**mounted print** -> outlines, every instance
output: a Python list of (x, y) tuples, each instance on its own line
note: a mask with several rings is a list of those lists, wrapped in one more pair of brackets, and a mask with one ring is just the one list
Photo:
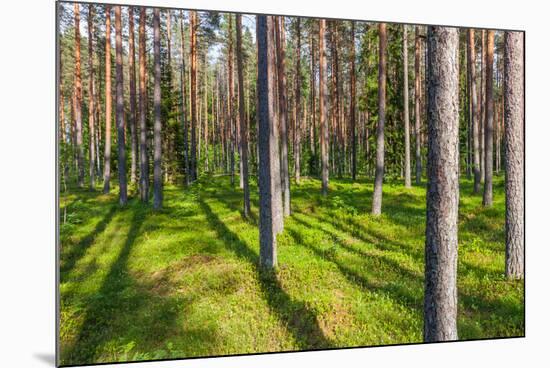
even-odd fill
[(524, 270), (524, 35), (522, 31), (256, 14), (59, 1), (57, 7), (58, 311), (58, 364), (63, 366), (437, 342), (521, 337), (525, 335)]

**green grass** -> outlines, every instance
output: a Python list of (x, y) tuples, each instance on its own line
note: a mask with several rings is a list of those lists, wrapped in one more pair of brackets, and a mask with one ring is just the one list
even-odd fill
[[(285, 231), (278, 238), (279, 267), (273, 273), (258, 269), (258, 200), (256, 184), (252, 183), (252, 219), (243, 220), (241, 208), (241, 190), (230, 186), (228, 177), (206, 177), (189, 188), (166, 186), (164, 192), (164, 208), (158, 212), (132, 198), (126, 208), (119, 208), (116, 193), (108, 195), (72, 188), (61, 196), (61, 364), (68, 364), (171, 358), (422, 342), (424, 230), (425, 224), (425, 188), (406, 189), (399, 183), (385, 183), (382, 216), (376, 218), (370, 215), (372, 184), (366, 181), (331, 180), (329, 197), (321, 198), (319, 180), (303, 179), (301, 184), (292, 186), (292, 216), (285, 221)], [(472, 182), (461, 182), (458, 279), (459, 301), (458, 331), (460, 339), (520, 336), (524, 334), (523, 282), (505, 280), (504, 275), (504, 209), (503, 180), (499, 176), (495, 180), (494, 208), (486, 209), (481, 206), (481, 195), (472, 196)]]

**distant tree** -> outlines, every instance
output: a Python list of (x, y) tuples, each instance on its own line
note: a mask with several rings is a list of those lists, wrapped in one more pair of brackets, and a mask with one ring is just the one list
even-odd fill
[(494, 44), (494, 30), (486, 30), (486, 84), (485, 82), (486, 93), (485, 99), (486, 105), (485, 112), (486, 116), (485, 121), (485, 177), (484, 187), (483, 205), (487, 207), (491, 207), (493, 203), (493, 187), (492, 183), (493, 169), (493, 122), (494, 116), (493, 111), (494, 107), (493, 96), (493, 66)]
[(118, 156), (119, 199), (121, 205), (127, 205), (127, 188), (126, 165), (125, 129), (124, 112), (124, 99), (123, 76), (123, 63), (122, 36), (121, 13), (121, 6), (115, 6), (115, 31), (116, 35), (115, 39), (116, 43), (115, 47), (116, 49), (116, 114), (117, 134)]
[(473, 110), (471, 115), (472, 117), (472, 129), (473, 151), (474, 187), (474, 193), (478, 193), (480, 189), (481, 176), (480, 167), (479, 140), (478, 133), (479, 135), (479, 106), (477, 97), (476, 80), (476, 61), (475, 38), (475, 29), (468, 29), (468, 48), (470, 79), (471, 86), (470, 87), (471, 105)]
[(321, 161), (322, 183), (322, 193), (325, 197), (328, 193), (329, 173), (328, 170), (328, 149), (329, 139), (328, 124), (327, 120), (328, 116), (328, 88), (327, 65), (325, 40), (326, 26), (326, 20), (320, 18), (319, 23), (319, 72), (320, 94), (319, 108), (320, 110), (320, 131)]
[(146, 11), (145, 7), (140, 7), (139, 32), (139, 114), (140, 136), (140, 197), (143, 202), (147, 203), (149, 200), (149, 157), (148, 153), (147, 124), (147, 100), (146, 61)]
[(198, 123), (197, 112), (197, 34), (198, 24), (196, 11), (190, 11), (190, 23), (189, 27), (190, 31), (190, 40), (191, 76), (190, 87), (191, 91), (190, 95), (191, 103), (191, 150), (190, 157), (191, 179), (194, 182), (197, 178), (197, 158), (196, 135), (196, 128)]
[(163, 199), (162, 194), (162, 141), (161, 132), (162, 128), (161, 117), (161, 78), (160, 55), (160, 12), (159, 8), (154, 8), (153, 13), (154, 41), (153, 49), (154, 47), (154, 142), (153, 193), (153, 207), (157, 209), (161, 208)]
[(245, 114), (243, 68), (243, 56), (241, 15), (237, 13), (236, 18), (237, 66), (238, 82), (239, 110), (239, 132), (241, 148), (241, 158), (243, 189), (243, 212), (245, 217), (249, 217), (250, 213), (250, 199), (249, 190), (248, 167), (248, 131), (247, 122), (245, 118)]
[(112, 103), (111, 70), (111, 16), (110, 18), (111, 9), (111, 5), (106, 5), (105, 8), (106, 20), (105, 43), (105, 133), (104, 156), (104, 184), (103, 193), (109, 193), (110, 189), (111, 163), (111, 125)]
[(80, 5), (77, 3), (74, 4), (75, 30), (75, 73), (74, 71), (75, 105), (74, 109), (75, 117), (75, 122), (76, 138), (77, 152), (78, 186), (82, 188), (84, 185), (84, 151), (83, 144), (82, 121), (82, 88), (81, 65), (80, 25)]
[(351, 141), (352, 149), (352, 166), (351, 168), (352, 180), (356, 180), (357, 166), (357, 144), (356, 139), (357, 135), (356, 128), (356, 87), (355, 48), (355, 23), (353, 20), (351, 23), (351, 38), (350, 65), (350, 109), (349, 113), (350, 119)]
[(416, 167), (415, 178), (416, 185), (420, 185), (422, 177), (421, 143), (421, 80), (420, 71), (421, 41), (419, 31), (419, 26), (415, 26), (415, 101), (415, 169)]
[(459, 112), (458, 86), (459, 82), (458, 49), (459, 45), (459, 30), (455, 28), (429, 26), (427, 36), (427, 111), (428, 117), (427, 212), (425, 256), (424, 337), (425, 342), (454, 340), (458, 339), (457, 330), (457, 278), (458, 232), (459, 178)]
[(288, 153), (288, 137), (287, 133), (288, 127), (288, 121), (286, 92), (285, 58), (284, 25), (284, 17), (275, 17), (275, 27), (277, 58), (277, 75), (278, 87), (279, 109), (279, 119), (281, 154), (281, 169), (283, 196), (283, 212), (285, 217), (290, 215), (290, 185), (289, 176)]
[(95, 123), (94, 119), (95, 115), (95, 84), (94, 75), (93, 54), (94, 52), (93, 47), (94, 29), (93, 23), (94, 13), (94, 9), (93, 5), (89, 4), (88, 19), (88, 64), (89, 72), (88, 95), (89, 100), (88, 107), (89, 138), (89, 164), (90, 188), (92, 191), (95, 187), (95, 144), (94, 140), (95, 136)]
[(505, 274), (508, 279), (524, 279), (524, 273), (524, 135), (524, 49), (523, 32), (506, 31), (504, 35), (504, 109), (505, 131), (505, 172), (506, 178), (505, 182), (506, 202), (506, 261)]
[(409, 117), (409, 96), (408, 92), (409, 87), (408, 82), (408, 34), (407, 25), (403, 25), (403, 89), (403, 112), (404, 124), (405, 146), (405, 165), (404, 169), (405, 173), (405, 187), (407, 188), (411, 187), (411, 179), (410, 156), (410, 140)]
[(259, 210), (260, 216), (259, 221), (260, 243), (260, 263), (262, 267), (274, 268), (277, 264), (277, 246), (276, 237), (280, 230), (279, 225), (282, 214), (282, 201), (275, 199), (280, 193), (277, 188), (281, 186), (280, 177), (277, 173), (280, 169), (278, 134), (275, 117), (274, 95), (276, 86), (272, 77), (276, 70), (273, 31), (274, 33), (274, 21), (272, 16), (256, 16), (258, 55), (258, 101), (259, 127), (258, 131), (259, 159), (259, 196), (260, 206)]
[(381, 215), (382, 199), (382, 190), (384, 175), (384, 156), (385, 152), (384, 143), (384, 131), (386, 108), (386, 62), (387, 58), (386, 54), (387, 44), (386, 23), (380, 23), (378, 27), (379, 29), (379, 63), (378, 86), (378, 122), (376, 136), (376, 166), (374, 188), (372, 206), (372, 215)]
[(294, 118), (295, 126), (295, 142), (294, 157), (295, 169), (294, 167), (295, 175), (295, 180), (298, 185), (300, 182), (301, 160), (301, 110), (301, 87), (302, 83), (301, 76), (301, 33), (300, 20), (299, 16), (296, 20), (296, 48), (295, 55), (296, 61), (295, 84), (295, 114)]
[(191, 181), (191, 172), (189, 156), (188, 128), (187, 111), (186, 107), (187, 89), (187, 84), (185, 80), (186, 73), (185, 60), (184, 44), (185, 40), (184, 28), (183, 23), (183, 10), (181, 10), (179, 19), (180, 23), (180, 27), (181, 41), (180, 45), (181, 59), (181, 75), (180, 82), (181, 80), (180, 88), (182, 97), (181, 98), (181, 119), (183, 127), (183, 145), (184, 145), (183, 149), (185, 169), (185, 182), (188, 187)]

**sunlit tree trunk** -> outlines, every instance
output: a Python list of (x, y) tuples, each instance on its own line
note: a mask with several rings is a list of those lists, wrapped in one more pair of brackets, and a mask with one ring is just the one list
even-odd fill
[(408, 68), (408, 32), (407, 25), (403, 25), (403, 64), (404, 68), (403, 73), (404, 86), (403, 95), (403, 102), (404, 108), (403, 112), (404, 120), (405, 149), (405, 163), (404, 167), (405, 175), (405, 187), (407, 188), (411, 187), (411, 179), (410, 156), (410, 138), (409, 115), (409, 99)]
[(147, 203), (149, 200), (149, 160), (148, 156), (147, 127), (147, 96), (146, 91), (147, 85), (145, 73), (146, 75), (146, 12), (145, 7), (140, 7), (139, 34), (139, 112), (140, 134), (140, 197), (143, 202)]
[(350, 118), (351, 142), (352, 147), (351, 150), (352, 157), (351, 162), (351, 168), (352, 180), (356, 180), (357, 168), (357, 144), (356, 139), (357, 135), (356, 128), (356, 88), (355, 47), (355, 23), (353, 20), (351, 23), (351, 45), (350, 60), (351, 64), (350, 71), (351, 74), (350, 79), (350, 110), (349, 114)]
[(524, 54), (523, 50), (524, 46), (523, 32), (510, 32), (504, 33), (504, 90), (505, 148), (505, 171), (506, 179), (505, 183), (506, 199), (506, 262), (505, 273), (508, 279), (524, 279)]
[(329, 143), (329, 135), (327, 117), (328, 119), (328, 90), (326, 48), (325, 44), (326, 22), (324, 19), (319, 19), (319, 70), (320, 96), (319, 100), (320, 116), (320, 139), (322, 186), (322, 193), (325, 197), (328, 193), (329, 175), (328, 145)]
[(154, 145), (153, 190), (153, 205), (155, 209), (161, 208), (163, 199), (162, 192), (162, 144), (161, 99), (161, 79), (160, 56), (160, 10), (154, 7), (153, 14), (154, 40), (153, 48), (154, 54)]
[(384, 156), (385, 152), (384, 143), (384, 133), (386, 106), (386, 50), (387, 46), (386, 23), (379, 23), (379, 64), (378, 87), (378, 122), (376, 136), (376, 166), (374, 188), (372, 206), (372, 215), (380, 215), (382, 206), (382, 190), (384, 175)]
[(278, 173), (280, 169), (279, 148), (277, 126), (275, 119), (275, 111), (274, 94), (276, 86), (272, 77), (276, 70), (273, 39), (274, 23), (273, 16), (257, 16), (258, 74), (258, 94), (259, 134), (258, 138), (259, 152), (259, 196), (260, 206), (259, 210), (260, 216), (259, 221), (260, 243), (260, 263), (263, 267), (274, 268), (277, 264), (277, 245), (276, 236), (280, 230), (279, 225), (282, 215), (282, 202), (276, 198), (280, 193), (281, 182)]
[(427, 76), (428, 152), (427, 175), (428, 179), (427, 198), (427, 212), (425, 258), (424, 336), (424, 342), (457, 340), (457, 278), (458, 232), (459, 178), (459, 95), (459, 67), (458, 62), (459, 30), (455, 28), (429, 26), (427, 36)]
[(180, 81), (181, 103), (181, 118), (183, 129), (183, 150), (185, 169), (185, 182), (187, 186), (190, 184), (191, 170), (190, 171), (189, 153), (188, 130), (188, 125), (186, 104), (187, 92), (187, 85), (185, 79), (186, 74), (185, 59), (184, 44), (185, 38), (183, 22), (183, 9), (180, 12), (180, 27), (181, 41), (180, 45), (181, 59), (181, 77)]
[(117, 135), (118, 157), (119, 198), (120, 205), (126, 205), (127, 201), (127, 189), (126, 166), (125, 128), (124, 113), (124, 99), (123, 76), (123, 63), (122, 36), (121, 13), (121, 6), (115, 6), (115, 31), (116, 35), (115, 39), (116, 57), (116, 115)]
[(197, 105), (196, 107), (197, 99), (197, 45), (196, 34), (198, 25), (197, 22), (197, 15), (196, 11), (190, 11), (190, 40), (191, 74), (191, 91), (190, 95), (191, 105), (191, 150), (190, 157), (191, 179), (194, 182), (197, 178), (197, 158), (196, 135), (196, 128), (198, 123), (197, 116)]
[(421, 91), (420, 60), (421, 52), (420, 48), (421, 46), (420, 41), (419, 26), (415, 26), (415, 31), (415, 170), (415, 179), (416, 185), (421, 185), (422, 172), (421, 149)]
[(470, 88), (471, 106), (473, 110), (471, 114), (472, 120), (473, 160), (474, 178), (474, 193), (478, 193), (480, 189), (480, 166), (479, 143), (479, 106), (477, 96), (476, 77), (476, 61), (475, 38), (475, 33), (474, 29), (468, 29), (468, 49), (470, 78), (471, 84)]
[(137, 152), (138, 150), (137, 143), (136, 102), (136, 92), (135, 69), (135, 54), (134, 31), (134, 14), (133, 7), (129, 7), (128, 13), (129, 21), (129, 70), (130, 78), (129, 76), (130, 98), (130, 119), (129, 123), (130, 127), (131, 143), (131, 170), (130, 181), (133, 185), (136, 181), (137, 161)]
[(494, 45), (494, 30), (486, 30), (486, 87), (486, 107), (485, 111), (486, 115), (485, 124), (485, 179), (484, 186), (483, 205), (487, 207), (491, 207), (493, 203), (493, 187), (492, 183), (493, 169), (493, 122), (494, 118), (493, 83), (493, 67)]
[(95, 187), (95, 104), (95, 90), (93, 56), (93, 40), (94, 36), (93, 23), (93, 5), (89, 4), (88, 20), (88, 65), (89, 71), (88, 94), (89, 101), (88, 106), (89, 145), (89, 166), (90, 188), (92, 191)]
[(75, 28), (75, 72), (74, 76), (75, 98), (75, 125), (76, 137), (77, 157), (78, 181), (78, 187), (84, 187), (84, 150), (83, 143), (82, 120), (82, 90), (81, 67), (81, 56), (80, 33), (80, 5), (77, 3), (74, 4)]
[(104, 184), (103, 193), (109, 193), (110, 189), (110, 180), (111, 172), (110, 168), (111, 160), (111, 118), (112, 114), (111, 75), (111, 48), (110, 44), (111, 38), (111, 20), (110, 15), (111, 9), (110, 5), (106, 5), (105, 10), (106, 15), (105, 48), (105, 132), (104, 155)]
[(296, 83), (295, 92), (295, 115), (294, 119), (295, 123), (295, 146), (294, 157), (295, 169), (294, 167), (295, 175), (295, 180), (298, 185), (300, 182), (301, 160), (301, 134), (302, 129), (301, 124), (301, 82), (302, 84), (301, 75), (301, 35), (300, 18), (296, 18), (296, 66), (295, 85)]

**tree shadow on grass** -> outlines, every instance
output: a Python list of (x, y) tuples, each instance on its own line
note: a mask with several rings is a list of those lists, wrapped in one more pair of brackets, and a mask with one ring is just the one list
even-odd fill
[(257, 254), (249, 248), (247, 244), (243, 241), (226, 226), (212, 210), (210, 206), (202, 199), (200, 204), (212, 229), (214, 229), (219, 237), (224, 240), (227, 246), (239, 257), (244, 259), (253, 265), (258, 274), (258, 278), (263, 296), (271, 309), (284, 324), (288, 330), (293, 336), (301, 349), (318, 349), (327, 348), (333, 346), (333, 342), (326, 337), (318, 323), (317, 317), (313, 311), (302, 301), (295, 300), (283, 289), (275, 271), (263, 269), (259, 265), (259, 258)]
[[(93, 230), (78, 243), (71, 246), (68, 251), (62, 253), (62, 261), (60, 267), (61, 275), (65, 274), (72, 270), (79, 259), (84, 255), (86, 251), (95, 241), (98, 236), (105, 231), (106, 227), (111, 221), (119, 207), (113, 204), (104, 217), (96, 225)], [(62, 249), (63, 251), (63, 244)]]
[[(152, 339), (156, 341), (161, 341), (173, 324), (176, 317), (175, 304), (166, 300), (152, 301), (150, 295), (136, 290), (135, 280), (130, 275), (127, 265), (131, 250), (138, 236), (142, 225), (148, 214), (147, 207), (133, 207), (121, 211), (133, 211), (131, 223), (126, 240), (112, 265), (99, 290), (90, 297), (83, 312), (84, 318), (79, 331), (73, 342), (67, 346), (62, 346), (61, 355), (62, 364), (72, 364), (97, 363), (101, 347), (106, 343), (118, 337), (120, 343), (140, 343)], [(121, 332), (121, 326), (116, 325), (129, 318), (133, 323), (124, 326), (131, 326), (132, 332), (125, 330)], [(143, 308), (150, 309), (145, 319), (136, 321), (137, 312)], [(120, 352), (114, 351), (112, 360), (116, 360)], [(130, 335), (131, 341), (123, 340)]]

